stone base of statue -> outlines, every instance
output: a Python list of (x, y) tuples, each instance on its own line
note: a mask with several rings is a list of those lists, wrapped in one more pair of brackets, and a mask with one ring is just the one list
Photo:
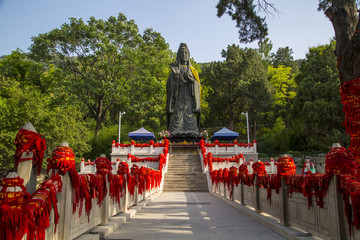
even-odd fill
[(185, 136), (170, 136), (170, 142), (175, 143), (180, 143), (184, 142), (189, 143), (197, 143), (203, 138), (199, 136), (189, 136), (183, 135)]

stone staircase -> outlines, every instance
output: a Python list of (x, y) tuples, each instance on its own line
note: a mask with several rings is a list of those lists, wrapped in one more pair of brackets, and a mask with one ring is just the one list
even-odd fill
[(208, 192), (208, 186), (207, 181), (206, 174), (202, 173), (202, 169), (200, 159), (200, 155), (195, 154), (197, 148), (193, 148), (194, 150), (184, 148), (179, 151), (172, 151), (169, 157), (168, 170), (165, 175), (163, 192)]

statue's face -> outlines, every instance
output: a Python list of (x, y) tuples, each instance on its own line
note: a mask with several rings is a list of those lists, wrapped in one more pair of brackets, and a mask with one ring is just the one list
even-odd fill
[(181, 49), (179, 52), (179, 57), (181, 62), (183, 63), (188, 61), (189, 59), (189, 52), (185, 49)]

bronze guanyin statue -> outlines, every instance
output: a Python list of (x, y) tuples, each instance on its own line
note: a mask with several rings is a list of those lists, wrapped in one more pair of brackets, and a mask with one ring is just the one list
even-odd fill
[(200, 83), (197, 70), (190, 64), (190, 53), (186, 43), (181, 43), (178, 50), (176, 61), (170, 65), (171, 72), (166, 85), (167, 95), (167, 102), (166, 107), (167, 119), (166, 117), (167, 128), (170, 133), (171, 140), (178, 139), (189, 140), (199, 138), (200, 120)]

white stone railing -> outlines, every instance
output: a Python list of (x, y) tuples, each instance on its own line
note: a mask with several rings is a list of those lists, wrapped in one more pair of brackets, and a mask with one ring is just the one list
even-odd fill
[[(274, 189), (271, 190), (271, 202), (267, 198), (268, 194), (267, 189), (262, 188), (254, 184), (254, 186), (248, 186), (242, 183), (237, 186), (232, 185), (229, 189), (225, 184), (221, 183), (212, 185), (208, 171), (207, 173), (210, 192), (217, 196), (225, 198), (232, 201), (235, 207), (247, 214), (254, 217), (259, 221), (269, 226), (274, 230), (278, 230), (281, 235), (284, 232), (282, 227), (291, 226), (301, 230), (303, 234), (310, 233), (307, 236), (313, 235), (322, 239), (346, 239), (353, 240), (360, 239), (360, 231), (354, 227), (351, 227), (351, 237), (350, 234), (348, 224), (345, 217), (344, 202), (342, 198), (342, 194), (338, 192), (336, 181), (338, 181), (337, 176), (332, 177), (327, 191), (327, 195), (323, 198), (324, 203), (324, 207), (319, 207), (316, 203), (315, 195), (311, 197), (312, 206), (308, 209), (308, 199), (301, 193), (293, 192), (291, 197), (286, 196), (289, 188), (285, 183), (284, 179), (282, 179), (281, 187), (278, 195)], [(230, 199), (230, 188), (234, 189)], [(254, 183), (257, 183), (255, 178)], [(270, 218), (266, 216), (273, 216)]]
[[(254, 143), (248, 144), (211, 144), (205, 143), (203, 147), (205, 151), (205, 156), (206, 158), (208, 153), (212, 153), (212, 157), (220, 157), (226, 158), (230, 156), (234, 156), (242, 154), (242, 158), (239, 159), (239, 163), (233, 162), (213, 162), (212, 166), (214, 171), (215, 170), (233, 167), (239, 168), (240, 165), (244, 163), (246, 164), (248, 168), (249, 174), (253, 173), (252, 164), (258, 160), (258, 154), (256, 148), (256, 140)], [(277, 174), (277, 164), (271, 158), (269, 162), (263, 162), (265, 166), (265, 169), (268, 174)], [(209, 170), (209, 165), (204, 166), (204, 155), (200, 153), (200, 157), (202, 164), (202, 168), (204, 174)], [(202, 146), (200, 146), (200, 151), (201, 150)]]
[(166, 145), (162, 143), (140, 144), (134, 144), (136, 143), (128, 144), (119, 144), (114, 142), (116, 141), (113, 141), (112, 146), (112, 150), (110, 155), (111, 157), (111, 162), (116, 162), (118, 158), (121, 161), (127, 160), (129, 154), (136, 156), (143, 157), (153, 157), (157, 156), (162, 153), (163, 153), (165, 146)]

